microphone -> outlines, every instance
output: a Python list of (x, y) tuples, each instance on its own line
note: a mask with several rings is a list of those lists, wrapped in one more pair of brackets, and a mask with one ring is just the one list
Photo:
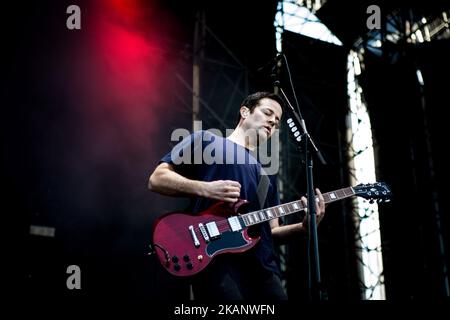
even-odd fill
[(283, 55), (279, 53), (275, 56), (275, 57), (270, 60), (261, 67), (256, 70), (259, 72), (260, 72), (265, 69), (269, 67), (270, 66), (272, 66), (272, 74), (274, 69), (277, 66), (278, 62), (279, 61), (280, 61)]
[(278, 53), (277, 54), (273, 59), (274, 62), (276, 63), (280, 60), (282, 59), (283, 55), (284, 54)]
[(279, 61), (282, 59), (283, 55), (279, 53), (278, 53), (274, 59), (273, 60), (273, 65), (271, 70), (271, 74), (270, 76), (273, 82), (273, 85), (277, 87), (280, 86), (280, 82), (278, 79), (278, 75)]

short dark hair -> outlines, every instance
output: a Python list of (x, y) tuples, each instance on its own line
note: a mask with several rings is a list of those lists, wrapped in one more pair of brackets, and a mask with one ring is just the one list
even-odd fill
[(252, 113), (254, 109), (259, 103), (261, 99), (267, 98), (275, 101), (280, 104), (281, 107), (283, 108), (284, 103), (282, 99), (279, 95), (276, 94), (271, 92), (261, 91), (262, 92), (257, 92), (249, 95), (243, 100), (240, 106), (238, 111), (238, 115), (237, 124), (238, 124), (241, 118), (240, 111), (241, 106), (245, 106), (250, 109), (251, 114)]

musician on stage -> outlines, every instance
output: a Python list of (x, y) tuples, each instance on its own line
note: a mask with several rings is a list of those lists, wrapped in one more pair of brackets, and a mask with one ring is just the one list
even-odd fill
[[(159, 164), (150, 176), (148, 186), (150, 190), (168, 196), (186, 196), (190, 198), (190, 205), (187, 211), (195, 213), (202, 212), (218, 201), (222, 201), (232, 204), (241, 199), (250, 200), (248, 211), (272, 207), (280, 204), (277, 188), (276, 174), (266, 174), (257, 156), (258, 148), (270, 138), (278, 127), (281, 120), (283, 101), (277, 94), (266, 92), (257, 92), (246, 97), (240, 105), (238, 124), (230, 136), (224, 138), (206, 131), (195, 132), (183, 140), (161, 159)], [(271, 301), (288, 300), (281, 283), (280, 272), (274, 248), (274, 243), (282, 243), (289, 239), (307, 231), (307, 214), (302, 222), (289, 225), (280, 225), (278, 218), (259, 224), (260, 241), (251, 249), (242, 253), (220, 254), (201, 272), (191, 278), (195, 301), (224, 301), (228, 300)], [(315, 189), (318, 200), (316, 204), (317, 223), (323, 218), (325, 211), (325, 204), (320, 190)], [(302, 197), (303, 204), (307, 207), (306, 198)], [(196, 153), (202, 155), (200, 160)], [(209, 155), (211, 159), (204, 159)]]

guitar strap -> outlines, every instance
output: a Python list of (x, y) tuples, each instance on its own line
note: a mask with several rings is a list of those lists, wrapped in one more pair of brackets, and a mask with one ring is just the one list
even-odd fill
[(270, 181), (268, 177), (263, 171), (263, 169), (261, 169), (262, 171), (260, 175), (261, 178), (257, 187), (257, 196), (260, 209), (263, 209), (267, 195), (268, 189), (269, 189)]

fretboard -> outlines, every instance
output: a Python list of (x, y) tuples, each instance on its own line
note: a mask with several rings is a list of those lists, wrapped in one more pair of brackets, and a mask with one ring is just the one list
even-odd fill
[[(240, 216), (244, 222), (246, 226), (250, 226), (267, 221), (280, 217), (304, 210), (306, 208), (303, 204), (301, 200), (295, 201), (268, 208), (244, 214)], [(355, 195), (355, 193), (352, 187), (344, 188), (330, 192), (324, 193), (323, 196), (325, 203), (330, 203), (336, 201)]]

